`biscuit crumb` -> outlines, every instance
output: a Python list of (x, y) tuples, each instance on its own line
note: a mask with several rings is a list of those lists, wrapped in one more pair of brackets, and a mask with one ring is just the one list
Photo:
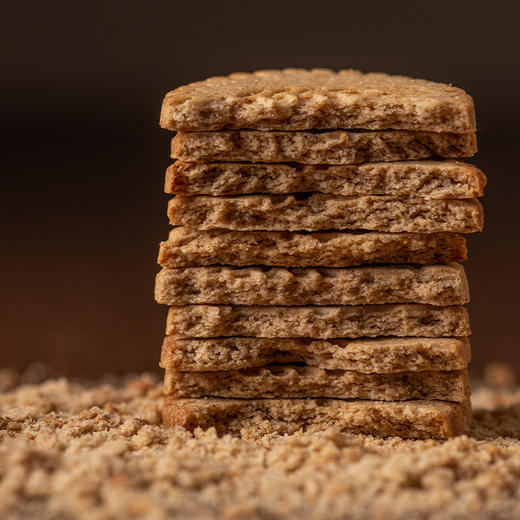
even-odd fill
[(317, 433), (300, 433), (283, 436), (270, 434), (258, 439), (217, 436), (214, 429), (189, 432), (180, 427), (170, 430), (161, 425), (162, 389), (158, 377), (149, 374), (82, 385), (63, 378), (20, 386), (17, 374), (0, 372), (0, 381), (10, 381), (0, 395), (0, 518), (76, 519), (181, 518), (324, 518), (383, 519), (410, 518), (514, 518), (520, 516), (520, 388), (476, 387), (474, 391), (475, 424), (468, 434), (445, 441), (425, 440), (405, 441), (399, 438), (380, 439), (363, 435), (342, 434), (333, 428)]

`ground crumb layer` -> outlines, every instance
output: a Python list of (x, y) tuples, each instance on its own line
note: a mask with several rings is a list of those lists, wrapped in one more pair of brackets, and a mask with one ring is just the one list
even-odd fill
[(348, 197), (328, 194), (314, 193), (290, 195), (258, 195), (223, 197), (201, 196), (176, 196), (168, 203), (168, 214), (171, 224), (205, 230), (210, 229), (288, 231), (316, 231), (332, 229), (341, 230), (360, 230), (426, 233), (446, 232), (467, 233), (481, 231), (483, 226), (483, 208), (477, 199), (462, 200), (440, 199), (427, 200), (414, 198), (404, 199), (386, 196), (368, 196)]
[(450, 160), (438, 161), (417, 161), (381, 162), (352, 165), (323, 165), (240, 163), (224, 162), (201, 163), (177, 161), (167, 168), (164, 188), (166, 193), (192, 195), (204, 194), (211, 195), (225, 195), (259, 193), (282, 194), (304, 192), (316, 192), (337, 194), (347, 196), (368, 195), (416, 196), (421, 198), (444, 199), (468, 199), (482, 196), (486, 182), (486, 177), (476, 166), (463, 162)]
[(272, 232), (250, 231), (246, 232), (215, 230), (204, 231), (183, 227), (178, 227), (171, 230), (168, 241), (160, 243), (158, 263), (166, 267), (183, 267), (206, 266), (217, 264), (227, 264), (237, 266), (253, 266), (258, 265), (296, 267), (321, 266), (330, 267), (347, 267), (370, 263), (380, 264), (397, 263), (432, 264), (463, 261), (467, 259), (466, 239), (461, 235), (453, 233), (418, 234), (414, 233), (381, 233), (377, 232), (363, 233), (320, 233)]
[(205, 132), (178, 132), (171, 142), (171, 157), (188, 162), (235, 161), (275, 163), (282, 162), (296, 162), (306, 164), (356, 164), (366, 162), (395, 161), (426, 159), (433, 157), (452, 158), (470, 157), (477, 152), (476, 137), (474, 133), (463, 134), (449, 133), (397, 131), (365, 132), (332, 131), (324, 132), (269, 132), (245, 130), (241, 131)]
[(161, 367), (181, 371), (199, 371), (228, 370), (257, 367), (278, 363), (303, 363), (307, 365), (328, 369), (351, 370), (366, 373), (391, 373), (408, 371), (451, 370), (459, 370), (467, 367), (471, 356), (469, 338), (384, 338), (351, 340), (345, 339), (322, 340), (304, 339), (231, 337), (231, 338), (186, 339), (167, 336), (163, 340), (161, 359)]
[(469, 302), (469, 290), (464, 268), (459, 264), (427, 266), (395, 266), (359, 267), (343, 269), (321, 268), (294, 269), (286, 268), (237, 268), (221, 266), (168, 269), (162, 269), (156, 277), (155, 296), (158, 303), (170, 305), (199, 304), (272, 305), (340, 305), (402, 303), (422, 303), (442, 306), (464, 304)]
[(251, 73), (235, 73), (228, 76), (220, 76), (182, 86), (166, 94), (163, 102), (160, 121), (162, 127), (171, 130), (218, 130), (224, 128), (256, 128), (264, 130), (284, 129), (291, 130), (334, 128), (393, 129), (407, 129), (465, 133), (475, 131), (476, 127), (473, 100), (462, 90), (449, 85), (424, 80), (378, 73), (363, 73), (353, 69), (335, 72), (329, 69), (315, 69), (309, 70), (292, 68), (280, 70), (264, 70)]
[(94, 385), (81, 385), (62, 379), (15, 387), (17, 375), (0, 369), (0, 466), (0, 516), (7, 519), (30, 518), (49, 520), (74, 518), (79, 520), (104, 519), (153, 518), (159, 520), (174, 518), (207, 519), (285, 518), (334, 520), (342, 518), (388, 520), (407, 518), (450, 520), (463, 518), (496, 519), (520, 518), (520, 389), (473, 388), (474, 425), (467, 434), (446, 441), (386, 439), (340, 432), (337, 426), (323, 426), (323, 431), (296, 431), (290, 435), (267, 434), (253, 439), (251, 428), (243, 430), (241, 437), (219, 436), (213, 427), (206, 431), (196, 427), (192, 433), (179, 426), (170, 429), (161, 425), (162, 386), (156, 377), (141, 376)]

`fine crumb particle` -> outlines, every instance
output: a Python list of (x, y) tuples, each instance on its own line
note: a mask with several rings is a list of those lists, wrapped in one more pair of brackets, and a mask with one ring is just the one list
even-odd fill
[(19, 386), (21, 379), (12, 372), (0, 371), (3, 392), (0, 396), (0, 517), (50, 519), (209, 518), (369, 518), (373, 519), (416, 518), (518, 518), (520, 514), (520, 388), (475, 387), (473, 398), (475, 424), (468, 434), (443, 442), (431, 440), (404, 441), (398, 438), (378, 439), (370, 436), (343, 434), (331, 428), (320, 433), (298, 433), (288, 436), (267, 435), (258, 440), (216, 435), (215, 430), (188, 432), (180, 427), (170, 430), (161, 425), (162, 389), (157, 377), (145, 375), (91, 385), (75, 383), (63, 378)]

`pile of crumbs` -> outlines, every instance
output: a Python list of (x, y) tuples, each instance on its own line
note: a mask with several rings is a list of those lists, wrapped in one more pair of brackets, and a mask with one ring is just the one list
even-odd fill
[(30, 384), (19, 380), (15, 373), (0, 370), (0, 518), (77, 519), (127, 519), (140, 518), (239, 519), (243, 518), (384, 519), (520, 518), (520, 387), (481, 385), (474, 390), (475, 425), (468, 435), (441, 442), (432, 440), (404, 441), (398, 438), (380, 439), (369, 436), (343, 434), (331, 429), (318, 434), (301, 433), (289, 436), (270, 435), (259, 439), (216, 436), (214, 431), (169, 430), (161, 425), (161, 385), (155, 376), (143, 375), (92, 384), (72, 382), (63, 378)]

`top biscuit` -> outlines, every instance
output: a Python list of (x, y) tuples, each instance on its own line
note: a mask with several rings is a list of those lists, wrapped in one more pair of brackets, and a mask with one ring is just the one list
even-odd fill
[(162, 106), (160, 124), (164, 129), (189, 131), (233, 129), (288, 130), (330, 129), (357, 129), (380, 130), (390, 129), (461, 133), (476, 132), (473, 99), (462, 90), (449, 85), (401, 76), (392, 76), (381, 73), (364, 73), (354, 70), (341, 70), (337, 72), (326, 69), (286, 69), (239, 73), (211, 78), (180, 87), (166, 94)]

